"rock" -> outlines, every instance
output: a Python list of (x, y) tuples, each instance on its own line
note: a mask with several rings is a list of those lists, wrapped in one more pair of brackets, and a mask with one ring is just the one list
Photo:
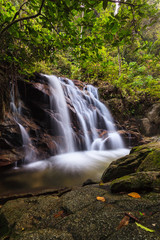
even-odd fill
[(53, 229), (49, 229), (45, 228), (47, 229), (42, 229), (34, 231), (26, 231), (28, 232), (22, 231), (22, 232), (11, 236), (10, 240), (28, 240), (53, 240), (57, 239), (62, 240), (74, 240), (71, 234), (70, 235), (67, 231), (55, 230), (57, 229), (51, 230)]
[(135, 147), (131, 150), (130, 154), (115, 161), (111, 163), (107, 169), (104, 172), (102, 176), (102, 180), (103, 182), (107, 182), (120, 177), (133, 173), (140, 171), (157, 171), (160, 167), (160, 142), (156, 142), (154, 143), (150, 143), (148, 144)]
[(91, 179), (87, 179), (82, 185), (83, 186), (95, 184), (97, 184), (97, 182), (96, 182)]
[(128, 156), (121, 158), (116, 161), (112, 162), (102, 175), (102, 181), (107, 182), (112, 181), (110, 187), (112, 192), (118, 192), (141, 191), (143, 190), (148, 191), (160, 191), (160, 180), (159, 182), (160, 176), (160, 141), (151, 143), (133, 148)]
[(132, 174), (122, 177), (112, 181), (111, 186), (110, 188), (112, 192), (116, 193), (117, 192), (130, 192), (135, 191), (139, 192), (146, 191), (153, 191), (160, 192), (160, 172), (150, 171), (152, 172), (141, 172)]
[[(141, 199), (135, 199), (130, 197), (126, 194), (111, 194), (107, 189), (99, 187), (98, 185), (89, 185), (91, 186), (80, 187), (62, 195), (61, 197), (50, 195), (15, 199), (7, 202), (0, 208), (0, 226), (1, 230), (0, 235), (0, 239), (19, 240), (23, 239), (26, 240), (31, 239), (35, 240), (70, 239), (78, 240), (83, 239), (89, 239), (98, 240), (102, 239), (117, 240), (139, 239), (156, 240), (160, 239), (160, 234), (159, 230), (160, 218), (159, 219), (160, 210), (159, 193), (145, 194), (141, 194)], [(129, 212), (140, 221), (142, 225), (151, 229), (155, 232), (148, 232), (138, 227), (131, 218), (127, 225), (118, 230), (117, 229), (121, 221), (127, 212)], [(96, 196), (103, 196), (106, 200), (105, 202), (97, 201)], [(138, 213), (140, 212), (144, 213), (143, 216)]]
[(135, 172), (136, 170), (140, 165), (144, 159), (145, 157), (148, 153), (148, 151), (147, 150), (145, 154), (141, 153), (134, 153), (127, 156), (121, 158), (116, 161), (112, 162), (109, 166), (104, 172), (102, 176), (102, 180), (103, 182), (107, 182), (120, 177), (130, 174)]
[(141, 128), (142, 134), (143, 132), (146, 136), (150, 136), (151, 134), (151, 127), (152, 129), (150, 122), (148, 118), (145, 118), (141, 119)]
[(154, 150), (156, 151), (151, 151), (146, 157), (140, 165), (137, 170), (137, 172), (141, 172), (143, 171), (147, 172), (148, 171), (160, 171), (160, 150)]
[(146, 117), (141, 119), (141, 125), (140, 123), (141, 131), (141, 132), (147, 136), (153, 136), (159, 134), (160, 134), (160, 103), (157, 103), (155, 104), (150, 108), (146, 114)]
[(119, 130), (118, 132), (121, 136), (124, 142), (125, 146), (131, 148), (129, 147), (137, 146), (140, 142), (142, 140), (142, 136), (139, 132), (128, 130), (130, 131), (123, 130)]

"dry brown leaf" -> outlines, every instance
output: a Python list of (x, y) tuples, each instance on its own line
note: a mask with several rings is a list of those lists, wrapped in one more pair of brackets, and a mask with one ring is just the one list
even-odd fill
[(129, 217), (133, 220), (137, 222), (140, 222), (138, 218), (137, 218), (130, 212), (126, 212), (125, 215)]
[(129, 224), (130, 217), (128, 216), (124, 216), (120, 223), (119, 224), (117, 228), (117, 230), (118, 230), (125, 226)]
[(98, 196), (95, 198), (99, 201), (105, 202), (105, 198), (103, 197)]
[(60, 211), (56, 214), (54, 214), (54, 218), (57, 218), (61, 216), (62, 217), (64, 213), (63, 209), (62, 211)]
[(130, 196), (134, 198), (141, 198), (141, 197), (138, 193), (134, 192), (132, 192), (127, 195)]

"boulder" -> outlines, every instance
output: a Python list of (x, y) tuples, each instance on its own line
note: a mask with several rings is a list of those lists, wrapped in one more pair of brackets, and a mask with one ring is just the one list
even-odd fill
[[(112, 240), (127, 240), (132, 239), (145, 240), (156, 240), (160, 239), (160, 234), (159, 230), (160, 220), (159, 216), (160, 212), (160, 200), (159, 202), (160, 193), (142, 194), (140, 199), (135, 199), (130, 197), (126, 194), (111, 194), (103, 185), (103, 188), (98, 185), (91, 185), (83, 187), (78, 187), (61, 195), (56, 195), (52, 193), (45, 195), (30, 197), (20, 198), (8, 201), (0, 208), (0, 239), (21, 240), (21, 239), (28, 240), (32, 239), (41, 240), (65, 239), (70, 240), (90, 239), (95, 240), (105, 239)], [(145, 231), (145, 230), (137, 225), (137, 220), (143, 226), (153, 230), (152, 232)], [(126, 215), (130, 216), (127, 224), (120, 224)], [(104, 197), (105, 202), (97, 201), (97, 196)]]
[(159, 172), (155, 171), (152, 171), (148, 172), (140, 172), (132, 174), (113, 180), (110, 187), (111, 191), (112, 192), (116, 193), (117, 192), (131, 192), (136, 191), (140, 192), (145, 191), (153, 191), (160, 192), (160, 170)]
[(141, 119), (140, 125), (141, 131), (141, 132), (147, 136), (152, 136), (160, 134), (160, 103), (157, 103), (153, 105), (147, 112), (145, 117)]
[(102, 176), (102, 182), (111, 182), (111, 191), (116, 192), (144, 190), (149, 191), (160, 191), (160, 181), (159, 183), (160, 175), (160, 141), (151, 143), (135, 147), (131, 150), (130, 154), (115, 161), (111, 163), (107, 169), (104, 172)]

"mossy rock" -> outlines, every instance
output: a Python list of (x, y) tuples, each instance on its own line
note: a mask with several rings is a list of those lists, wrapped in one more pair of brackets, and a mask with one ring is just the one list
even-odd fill
[(132, 148), (131, 153), (130, 151), (131, 154), (135, 152), (142, 152), (147, 150), (151, 152), (151, 151), (156, 150), (160, 150), (160, 141), (156, 141), (158, 142), (153, 142), (146, 144), (138, 146)]
[(136, 171), (145, 158), (148, 154), (149, 152), (147, 148), (146, 151), (140, 152), (135, 152), (131, 154), (121, 158), (111, 163), (107, 169), (104, 172), (101, 179), (102, 179), (103, 182), (107, 182), (123, 176), (136, 172)]
[(155, 150), (157, 151), (154, 151), (148, 154), (144, 161), (141, 163), (137, 171), (137, 172), (148, 171), (160, 171), (160, 150)]
[(153, 191), (160, 192), (160, 172), (150, 171), (152, 172), (141, 172), (128, 175), (117, 179), (113, 181), (112, 182), (110, 186), (111, 192), (126, 192), (139, 191), (137, 192), (146, 191)]
[(101, 178), (103, 182), (108, 182), (121, 177), (134, 173), (145, 171), (160, 171), (160, 142), (153, 142), (155, 143), (151, 143), (135, 147), (131, 150), (130, 154), (115, 161), (111, 163), (107, 169), (104, 172)]

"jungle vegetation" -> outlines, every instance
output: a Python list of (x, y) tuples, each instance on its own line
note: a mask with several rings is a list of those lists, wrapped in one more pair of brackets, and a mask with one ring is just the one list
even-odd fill
[[(63, 76), (73, 79), (78, 79), (86, 82), (100, 85), (111, 84), (121, 89), (123, 95), (131, 97), (134, 101), (138, 100), (141, 95), (148, 95), (157, 100), (160, 96), (160, 26), (159, 21), (160, 17), (159, 4), (158, 0), (125, 0), (118, 4), (118, 0), (28, 0), (24, 1), (20, 0), (0, 0), (0, 69), (5, 71), (14, 78), (17, 74), (30, 75), (35, 71)], [(118, 10), (115, 12), (116, 6)]]

